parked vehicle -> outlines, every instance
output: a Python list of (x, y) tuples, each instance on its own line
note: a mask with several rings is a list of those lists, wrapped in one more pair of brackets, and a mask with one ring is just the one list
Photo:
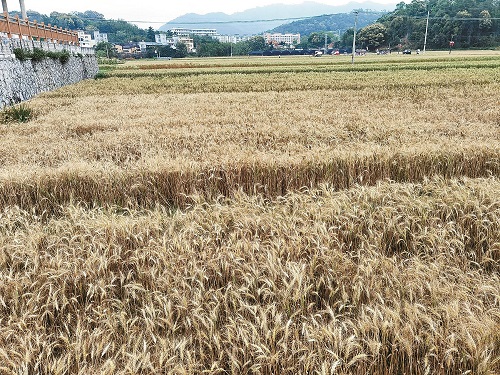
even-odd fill
[(403, 52), (403, 54), (411, 54), (412, 53), (411, 50), (407, 49), (406, 48)]

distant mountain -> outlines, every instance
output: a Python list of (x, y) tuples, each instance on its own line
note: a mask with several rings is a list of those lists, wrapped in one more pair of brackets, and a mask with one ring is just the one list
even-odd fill
[[(318, 16), (296, 21), (278, 26), (270, 32), (283, 33), (298, 33), (302, 35), (309, 35), (314, 32), (331, 31), (343, 33), (348, 29), (353, 27), (354, 19), (352, 12), (344, 13)], [(362, 28), (375, 22), (386, 13), (373, 11), (369, 12), (364, 11), (360, 11), (358, 15), (358, 28)]]
[(230, 15), (223, 13), (209, 13), (205, 15), (190, 13), (176, 18), (161, 26), (160, 30), (166, 31), (175, 27), (190, 28), (206, 28), (217, 29), (218, 34), (227, 35), (256, 35), (275, 28), (286, 23), (290, 23), (290, 18), (305, 18), (328, 14), (346, 13), (356, 9), (361, 9), (377, 11), (381, 11), (385, 10), (390, 11), (396, 8), (396, 4), (382, 4), (370, 1), (364, 2), (351, 2), (344, 5), (336, 6), (332, 6), (309, 1), (299, 4), (277, 4), (253, 8), (248, 10)]

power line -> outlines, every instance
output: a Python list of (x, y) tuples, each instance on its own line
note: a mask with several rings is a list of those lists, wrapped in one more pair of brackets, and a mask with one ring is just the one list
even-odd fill
[[(166, 24), (167, 23), (173, 25), (186, 25), (209, 24), (223, 24), (246, 23), (275, 22), (280, 21), (288, 21), (303, 20), (309, 18), (314, 18), (326, 16), (326, 17), (341, 14), (349, 14), (352, 12), (348, 12), (344, 13), (326, 14), (314, 16), (280, 18), (249, 20), (220, 21), (208, 21), (186, 22), (174, 22), (138, 20), (126, 20), (120, 19), (114, 20), (98, 18), (82, 18), (85, 20), (108, 21), (122, 21), (132, 23)], [(383, 11), (377, 12), (379, 11), (359, 11), (359, 13), (369, 14), (378, 13), (384, 13)]]
[[(224, 21), (212, 21), (190, 22), (168, 22), (169, 24), (176, 25), (185, 25), (208, 24), (222, 24), (245, 23), (253, 23), (268, 22), (287, 21), (302, 20), (306, 18), (314, 18), (312, 17), (302, 17), (298, 18), (276, 18), (272, 19), (254, 20), (246, 20)], [(318, 17), (320, 16), (316, 16), (314, 17)]]
[[(132, 23), (158, 24), (181, 25), (190, 25), (211, 24), (215, 25), (228, 24), (244, 24), (268, 22), (289, 21), (294, 21), (326, 16), (326, 17), (335, 15), (337, 14), (326, 14), (320, 16), (302, 17), (280, 18), (269, 19), (251, 20), (220, 21), (209, 21), (187, 22), (173, 22), (157, 21), (135, 20), (126, 20), (120, 19), (116, 20), (102, 19), (96, 19), (84, 18), (87, 20), (114, 21), (122, 21)], [(499, 17), (480, 18), (476, 17), (465, 18), (451, 17), (429, 17), (430, 20), (464, 21), (472, 21), (495, 20), (500, 20)], [(417, 19), (427, 19), (427, 16), (404, 16), (402, 17)]]
[[(303, 20), (309, 18), (328, 17), (342, 14), (344, 15), (352, 13), (350, 12), (346, 13), (324, 14), (323, 15), (303, 17), (275, 18), (269, 19), (247, 20), (221, 21), (209, 21), (187, 22), (173, 22), (141, 20), (107, 19), (99, 18), (82, 18), (83, 20), (100, 21), (104, 22), (109, 21), (119, 21), (133, 23), (158, 24), (183, 25), (216, 24), (234, 24), (257, 23), (266, 22), (289, 21)], [(444, 16), (440, 17), (429, 17), (430, 20), (464, 21), (500, 20), (500, 17), (490, 17), (486, 18), (472, 17), (449, 17)], [(427, 16), (399, 16), (404, 18), (423, 19), (427, 19)], [(361, 14), (385, 13), (383, 12), (361, 11), (357, 11)]]
[(274, 19), (256, 20), (248, 20), (226, 21), (210, 21), (188, 22), (175, 22), (155, 21), (133, 20), (117, 20), (119, 21), (123, 21), (131, 23), (146, 23), (163, 24), (167, 23), (173, 25), (186, 25), (209, 24), (223, 24), (246, 23), (253, 23), (266, 22), (281, 21), (285, 21), (302, 20), (310, 17), (302, 17), (300, 18), (278, 18)]
[[(188, 22), (174, 22), (146, 21), (130, 20), (125, 22), (136, 23), (160, 23), (164, 24), (167, 23), (171, 25), (187, 25), (210, 24), (238, 24), (251, 23), (270, 22), (285, 21), (289, 21), (302, 20), (307, 18), (322, 17), (320, 16), (311, 16), (313, 17), (281, 18), (270, 19), (252, 20), (246, 20), (224, 21), (210, 21)], [(328, 14), (324, 16), (329, 16)]]

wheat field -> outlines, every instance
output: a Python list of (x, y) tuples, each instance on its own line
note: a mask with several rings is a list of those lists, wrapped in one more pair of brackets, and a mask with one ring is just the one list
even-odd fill
[(359, 58), (353, 66), (347, 57), (196, 59), (130, 62), (102, 67), (100, 78), (46, 93), (27, 103), (35, 115), (28, 123), (0, 122), (0, 374), (15, 374), (481, 374), (500, 374), (500, 54), (462, 54), (458, 55), (378, 56)]

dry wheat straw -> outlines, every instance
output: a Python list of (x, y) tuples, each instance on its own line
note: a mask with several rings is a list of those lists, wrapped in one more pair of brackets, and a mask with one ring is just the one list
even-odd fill
[[(500, 165), (499, 56), (484, 58), (441, 57), (369, 58), (354, 69), (346, 61), (293, 59), (184, 60), (175, 68), (152, 69), (142, 63), (126, 64), (109, 73), (115, 78), (86, 82), (40, 96), (29, 103), (39, 115), (35, 121), (19, 126), (0, 124), (0, 374), (363, 374), (500, 374)], [(80, 103), (94, 101), (96, 110), (89, 112)]]
[(498, 179), (465, 179), (450, 181), (439, 179), (418, 184), (382, 184), (336, 192), (326, 188), (293, 194), (273, 200), (241, 193), (233, 199), (209, 204), (200, 199), (189, 211), (172, 213), (160, 208), (149, 211), (89, 210), (76, 206), (63, 206), (64, 215), (47, 221), (28, 212), (10, 207), (1, 213), (0, 292), (0, 355), (3, 373), (151, 373), (166, 372), (197, 373), (322, 373), (355, 374), (432, 373), (455, 374), (462, 373), (493, 374), (499, 371), (500, 279), (500, 212)]

